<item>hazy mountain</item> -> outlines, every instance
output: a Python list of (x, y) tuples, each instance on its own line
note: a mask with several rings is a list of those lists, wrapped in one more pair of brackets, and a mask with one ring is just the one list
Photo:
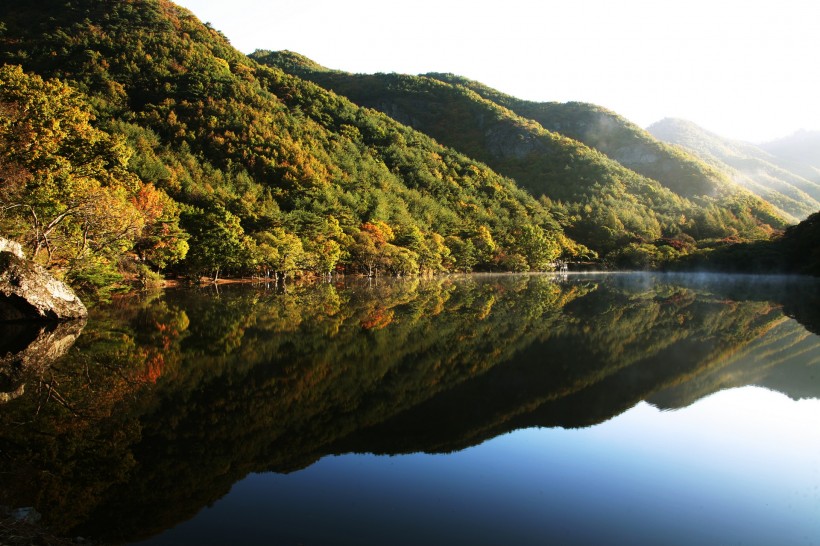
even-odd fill
[(759, 145), (761, 148), (774, 156), (778, 164), (820, 185), (820, 131), (807, 131), (803, 130), (786, 137)]
[(545, 128), (577, 140), (597, 150), (631, 170), (653, 179), (684, 197), (694, 197), (706, 195), (722, 195), (736, 190), (724, 173), (677, 149), (658, 140), (646, 131), (623, 117), (600, 106), (578, 102), (537, 102), (527, 101), (510, 96), (477, 82), (450, 74), (427, 74), (432, 77), (469, 88), (484, 97), (513, 111), (522, 117), (536, 121)]
[[(801, 220), (820, 209), (820, 183), (804, 177), (801, 173), (810, 172), (813, 167), (804, 163), (801, 169), (791, 171), (783, 166), (791, 164), (782, 157), (753, 144), (723, 138), (686, 120), (668, 118), (649, 126), (648, 131), (661, 140), (680, 146), (724, 172), (730, 173), (734, 181), (750, 190), (796, 220)], [(799, 146), (789, 147), (788, 142), (772, 143), (772, 150), (779, 147), (784, 155), (795, 149), (792, 158), (797, 158)], [(805, 145), (803, 149), (808, 150), (809, 138), (800, 141)], [(797, 159), (792, 159), (791, 165), (802, 166)]]

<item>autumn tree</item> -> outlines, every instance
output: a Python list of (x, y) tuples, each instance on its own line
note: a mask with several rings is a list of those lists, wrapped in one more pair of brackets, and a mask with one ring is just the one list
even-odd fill
[(87, 252), (121, 251), (130, 247), (145, 225), (145, 219), (130, 200), (140, 186), (139, 180), (126, 169), (129, 152), (122, 139), (98, 130), (91, 125), (92, 117), (81, 96), (66, 85), (55, 80), (46, 81), (38, 76), (25, 74), (20, 67), (5, 65), (0, 70), (0, 206), (3, 213), (3, 228), (26, 243), (34, 260), (45, 250), (47, 255), (45, 262), (82, 258)]
[(364, 222), (358, 231), (353, 236), (353, 243), (350, 249), (351, 259), (369, 276), (377, 276), (379, 267), (384, 265), (384, 249), (396, 236), (389, 225), (381, 221), (375, 222)]
[(164, 192), (156, 188), (151, 184), (144, 184), (132, 199), (133, 205), (145, 216), (146, 226), (136, 241), (135, 249), (141, 260), (146, 262), (161, 270), (184, 259), (189, 249), (188, 241), (188, 234), (179, 226), (179, 205)]

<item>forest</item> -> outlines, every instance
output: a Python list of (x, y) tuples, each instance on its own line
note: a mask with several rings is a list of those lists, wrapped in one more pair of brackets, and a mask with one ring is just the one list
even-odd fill
[[(570, 130), (560, 133), (544, 111), (470, 81), (447, 75), (408, 76), (394, 75), (353, 76), (327, 70), (295, 54), (260, 52), (248, 56), (236, 50), (220, 32), (167, 0), (45, 0), (37, 4), (3, 3), (0, 15), (0, 236), (22, 242), (27, 255), (85, 294), (102, 299), (133, 284), (159, 284), (166, 278), (217, 280), (225, 276), (254, 276), (279, 280), (347, 275), (429, 276), (449, 272), (550, 270), (560, 261), (595, 263), (600, 267), (652, 269), (708, 262), (714, 249), (741, 244), (756, 246), (780, 238), (789, 221), (770, 205), (705, 164), (635, 128), (642, 144), (661, 151), (674, 176), (636, 170), (600, 143)], [(560, 116), (581, 116), (566, 107)], [(773, 265), (792, 266), (787, 259)]]

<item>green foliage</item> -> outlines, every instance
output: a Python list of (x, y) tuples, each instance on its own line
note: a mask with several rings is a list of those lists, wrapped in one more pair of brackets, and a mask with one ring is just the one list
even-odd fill
[(119, 272), (115, 264), (97, 256), (90, 256), (73, 262), (64, 279), (73, 286), (82, 297), (97, 301), (110, 301), (112, 294), (128, 290), (128, 286), (123, 283), (124, 278)]
[(143, 185), (132, 200), (137, 207), (147, 219), (146, 225), (135, 242), (135, 250), (141, 260), (147, 262), (157, 269), (162, 270), (183, 260), (189, 251), (188, 234), (179, 226), (179, 205), (165, 193), (149, 183)]
[[(560, 104), (527, 103), (457, 76), (442, 74), (411, 76), (394, 74), (356, 75), (326, 69), (292, 52), (259, 51), (251, 57), (327, 87), (365, 106), (376, 108), (424, 132), (512, 178), (535, 196), (547, 198), (551, 211), (571, 237), (602, 255), (635, 241), (651, 242), (683, 232), (701, 239), (700, 210), (713, 206), (731, 211), (713, 226), (721, 238), (734, 235), (751, 239), (772, 234), (772, 227), (784, 227), (784, 221), (767, 204), (755, 199), (731, 183), (726, 176), (689, 155), (662, 143), (614, 114), (597, 107), (578, 103)], [(734, 206), (741, 199), (745, 206)], [(571, 254), (564, 245), (564, 254)]]
[[(334, 271), (359, 272), (366, 268), (357, 260), (356, 237), (362, 224), (382, 222), (392, 230), (414, 231), (419, 237), (393, 241), (379, 257), (379, 271), (406, 274), (437, 272), (453, 266), (443, 241), (447, 236), (472, 237), (480, 227), (487, 230), (496, 250), (483, 249), (475, 268), (498, 268), (495, 254), (510, 249), (521, 226), (539, 227), (550, 240), (568, 242), (549, 212), (511, 180), (405, 126), (278, 69), (263, 66), (234, 50), (219, 33), (200, 23), (189, 12), (163, 0), (127, 2), (81, 0), (66, 8), (62, 1), (48, 0), (37, 6), (4, 6), (0, 14), (8, 29), (0, 41), (0, 59), (23, 64), (25, 69), (48, 77), (58, 77), (87, 95), (98, 126), (128, 147), (127, 168), (132, 178), (173, 198), (169, 208), (210, 211), (216, 204), (239, 220), (229, 230), (239, 247), (223, 255), (196, 246), (210, 238), (192, 212), (181, 223), (168, 213), (156, 217), (155, 229), (144, 230), (134, 251), (155, 269), (195, 274), (223, 270), (233, 273), (254, 270), (253, 243), (279, 227), (300, 239), (303, 253), (289, 273), (326, 275)], [(270, 249), (262, 249), (271, 261)]]
[(181, 214), (181, 224), (190, 235), (191, 249), (188, 254), (187, 265), (194, 273), (209, 275), (214, 281), (218, 280), (220, 271), (240, 272), (249, 268), (253, 261), (253, 241), (244, 233), (239, 218), (217, 203), (204, 210), (194, 207), (187, 207)]
[(136, 268), (137, 277), (142, 287), (147, 288), (161, 288), (164, 284), (164, 279), (161, 274), (153, 270), (144, 264), (138, 264)]
[[(284, 278), (293, 275), (305, 261), (305, 253), (302, 242), (297, 236), (280, 228), (274, 228), (273, 230), (256, 234), (256, 263), (261, 266), (266, 277), (270, 277), (272, 272), (279, 278)], [(316, 264), (317, 268), (321, 265), (323, 271), (329, 271), (335, 263), (334, 258), (338, 261), (338, 254), (330, 247), (323, 256), (316, 255), (315, 260), (327, 260), (323, 264)]]
[(60, 82), (25, 73), (18, 67), (5, 65), (0, 70), (0, 145), (0, 230), (25, 242), (33, 259), (68, 271), (66, 279), (85, 294), (105, 298), (121, 279), (114, 266), (122, 253), (135, 249), (141, 257), (159, 269), (184, 258), (187, 249), (185, 236), (178, 227), (178, 210), (176, 204), (162, 191), (143, 183), (126, 168), (131, 153), (122, 138), (93, 128), (87, 98)]
[(6, 65), (0, 68), (0, 108), (4, 114), (0, 120), (0, 177), (3, 181), (0, 196), (4, 224), (11, 234), (26, 242), (35, 260), (44, 249), (48, 254), (47, 261), (77, 259), (89, 253), (115, 252), (129, 247), (144, 225), (144, 219), (128, 198), (139, 188), (137, 179), (124, 170), (129, 154), (122, 141), (90, 126), (90, 115), (81, 97), (63, 84), (26, 74), (20, 68)]
[(549, 239), (543, 231), (539, 227), (523, 226), (517, 237), (517, 243), (516, 247), (520, 255), (524, 256), (531, 269), (543, 271), (548, 269), (550, 265), (560, 254), (560, 249), (557, 244)]

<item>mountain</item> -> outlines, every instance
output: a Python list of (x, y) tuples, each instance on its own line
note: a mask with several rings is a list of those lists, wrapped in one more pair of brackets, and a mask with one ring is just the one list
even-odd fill
[[(651, 125), (647, 130), (659, 139), (681, 147), (724, 172), (730, 173), (734, 181), (758, 195), (779, 209), (782, 213), (799, 221), (820, 209), (820, 178), (813, 180), (801, 175), (813, 168), (807, 164), (793, 172), (783, 167), (790, 163), (772, 152), (752, 144), (723, 138), (688, 121), (668, 118)], [(772, 143), (772, 149), (792, 150), (783, 140), (780, 144)], [(790, 164), (798, 165), (796, 158)]]
[(775, 157), (777, 164), (795, 172), (817, 184), (820, 184), (820, 131), (808, 131), (802, 130), (784, 138), (761, 144), (761, 148)]
[(607, 252), (631, 242), (658, 240), (684, 234), (697, 240), (731, 236), (760, 237), (762, 224), (783, 227), (783, 222), (768, 204), (741, 189), (716, 170), (686, 154), (660, 142), (622, 118), (598, 108), (577, 104), (561, 105), (526, 103), (462, 78), (450, 75), (351, 74), (327, 69), (293, 52), (257, 51), (252, 58), (311, 81), (348, 97), (359, 105), (374, 108), (427, 133), (443, 143), (484, 162), (501, 173), (511, 177), (535, 195), (547, 197), (570, 236), (599, 251)]
[(786, 270), (820, 277), (820, 212), (817, 212), (798, 224), (787, 229), (782, 238), (773, 243), (782, 248), (786, 258)]
[(599, 151), (629, 169), (659, 182), (679, 195), (691, 198), (712, 195), (730, 195), (737, 190), (723, 173), (676, 148), (659, 141), (646, 131), (615, 113), (597, 105), (578, 102), (533, 102), (512, 97), (474, 81), (450, 74), (427, 74), (432, 77), (469, 88), (483, 97), (507, 108), (525, 118), (534, 120), (548, 130), (565, 135)]
[[(221, 33), (167, 0), (80, 0), (69, 2), (46, 0), (37, 4), (9, 3), (0, 4), (0, 105), (9, 115), (0, 127), (2, 232), (26, 243), (33, 255), (88, 291), (115, 282), (121, 273), (138, 275), (149, 283), (158, 272), (190, 276), (239, 274), (328, 276), (334, 272), (399, 275), (478, 270), (544, 270), (557, 259), (603, 257), (609, 265), (650, 268), (723, 240), (763, 240), (786, 225), (774, 209), (689, 157), (679, 163), (697, 175), (650, 178), (620, 164), (601, 150), (617, 155), (599, 139), (597, 149), (547, 128), (509, 108), (521, 106), (512, 99), (488, 98), (465, 84), (449, 82), (444, 76), (352, 75), (329, 71), (295, 54), (258, 52), (252, 59), (233, 48)], [(661, 171), (677, 169), (672, 152), (667, 150)], [(611, 115), (628, 133), (636, 128)]]
[[(0, 137), (12, 154), (15, 177), (1, 175), (21, 191), (1, 193), (11, 213), (0, 219), (0, 229), (19, 239), (50, 248), (47, 257), (51, 266), (98, 268), (74, 277), (98, 282), (132, 254), (137, 265), (190, 275), (274, 271), (281, 277), (299, 271), (322, 275), (335, 271), (401, 274), (476, 269), (543, 269), (561, 253), (585, 252), (565, 237), (547, 208), (513, 182), (475, 160), (443, 146), (426, 135), (277, 68), (262, 66), (233, 48), (220, 33), (169, 1), (47, 0), (36, 5), (9, 1), (0, 5), (0, 61), (23, 68), (10, 70), (0, 89), (9, 90), (2, 103), (24, 123), (32, 123), (42, 136), (76, 118), (83, 120), (46, 155), (47, 165), (69, 165), (51, 187), (55, 170), (30, 163), (12, 124)], [(146, 231), (134, 220), (130, 234), (109, 245), (102, 236), (89, 246), (82, 239), (84, 223), (105, 219), (111, 207), (94, 208), (92, 197), (103, 188), (124, 204), (160, 201), (165, 203), (150, 239), (152, 251), (167, 244), (166, 227), (177, 224), (190, 250), (162, 261), (140, 247)], [(85, 146), (99, 172), (90, 177), (82, 169), (87, 157), (71, 153), (76, 134), (87, 135)], [(39, 218), (51, 213), (61, 229), (42, 233), (23, 204), (37, 208)], [(76, 180), (94, 182), (82, 201), (86, 215), (61, 214), (78, 204)], [(114, 181), (101, 177), (114, 164), (127, 167)], [(42, 208), (44, 201), (28, 197), (51, 191), (51, 209)], [(147, 200), (139, 198), (145, 187), (153, 188)], [(138, 215), (127, 208), (123, 218)]]

